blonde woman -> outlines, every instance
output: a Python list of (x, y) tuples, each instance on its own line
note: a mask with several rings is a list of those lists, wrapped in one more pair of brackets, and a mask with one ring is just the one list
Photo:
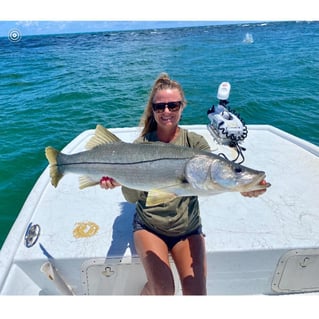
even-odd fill
[[(147, 280), (141, 294), (156, 295), (175, 295), (175, 287), (173, 275), (170, 265), (169, 256), (173, 259), (177, 269), (182, 287), (183, 295), (206, 295), (206, 264), (205, 241), (202, 228), (198, 198), (195, 196), (179, 197), (166, 203), (155, 206), (146, 207), (147, 192), (130, 189), (122, 186), (122, 191), (126, 200), (136, 204), (136, 210), (133, 225), (135, 247), (145, 269)], [(134, 143), (140, 143), (145, 141), (171, 143), (203, 150), (210, 151), (207, 141), (201, 136), (180, 127), (179, 123), (183, 111), (186, 106), (186, 101), (182, 87), (179, 83), (171, 79), (167, 74), (163, 73), (156, 80), (150, 94), (149, 99), (140, 123), (143, 128), (141, 135)], [(121, 185), (113, 179), (109, 178), (103, 178), (100, 183), (102, 188), (108, 189)], [(253, 197), (260, 195), (263, 191), (253, 191), (242, 195)]]

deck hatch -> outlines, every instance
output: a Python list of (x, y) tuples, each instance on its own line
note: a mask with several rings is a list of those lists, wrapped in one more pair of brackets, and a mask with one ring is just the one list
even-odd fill
[(102, 258), (101, 258), (87, 260), (81, 267), (81, 276), (84, 295), (138, 295), (146, 282), (146, 278), (144, 270), (139, 260), (139, 259), (132, 258), (131, 263), (121, 262), (121, 260), (114, 259), (106, 260)]
[(273, 291), (280, 293), (299, 293), (319, 291), (319, 248), (317, 249), (302, 249), (289, 251), (282, 256), (279, 261), (273, 277), (272, 286)]

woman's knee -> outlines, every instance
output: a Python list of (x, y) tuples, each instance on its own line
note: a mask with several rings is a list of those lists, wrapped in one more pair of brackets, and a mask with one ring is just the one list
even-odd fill
[(182, 287), (183, 295), (207, 295), (206, 280), (206, 278), (204, 277), (198, 278), (194, 278), (193, 276), (189, 276), (185, 278), (181, 281)]
[(159, 282), (161, 281), (158, 280), (151, 282), (152, 281), (148, 281), (145, 285), (141, 293), (143, 295), (174, 295), (175, 293), (175, 288), (174, 281), (170, 281), (163, 283), (165, 282)]
[(207, 269), (206, 260), (205, 243), (202, 235), (192, 235), (185, 240), (180, 242), (174, 247), (173, 251), (173, 257), (179, 274), (183, 292), (184, 295), (207, 295), (206, 282)]
[(149, 251), (143, 259), (143, 263), (147, 278), (148, 282), (146, 287), (151, 294), (156, 295), (174, 295), (175, 291), (174, 277), (172, 271), (170, 267), (169, 262), (165, 262), (154, 253)]
[(163, 240), (154, 234), (144, 230), (139, 230), (134, 233), (135, 246), (144, 267), (148, 283), (144, 287), (141, 293), (143, 294), (162, 295), (173, 295), (175, 292), (174, 277), (170, 265), (167, 245)]

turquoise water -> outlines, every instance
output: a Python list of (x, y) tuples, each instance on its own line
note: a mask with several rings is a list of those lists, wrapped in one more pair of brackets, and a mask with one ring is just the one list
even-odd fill
[[(206, 110), (217, 101), (216, 94), (219, 82), (228, 81), (232, 84), (230, 104), (248, 124), (271, 124), (319, 146), (319, 22), (277, 22), (265, 24), (261, 23), (136, 31), (90, 33), (23, 37), (19, 42), (12, 42), (7, 38), (0, 38), (0, 133), (1, 144), (0, 165), (0, 247), (7, 235), (33, 185), (47, 164), (44, 154), (44, 147), (51, 144), (60, 149), (84, 130), (91, 129), (99, 123), (107, 127), (121, 127), (137, 125), (153, 82), (159, 73), (164, 71), (182, 83), (189, 104), (184, 112), (182, 124), (208, 124)], [(253, 35), (254, 43), (249, 44), (242, 42), (247, 32)]]

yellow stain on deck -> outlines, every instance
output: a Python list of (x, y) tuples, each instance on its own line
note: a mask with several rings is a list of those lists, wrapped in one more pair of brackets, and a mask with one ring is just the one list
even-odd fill
[(86, 222), (82, 222), (76, 223), (73, 232), (73, 236), (76, 238), (85, 238), (93, 236), (98, 232), (99, 228), (99, 226), (93, 222), (88, 221)]

